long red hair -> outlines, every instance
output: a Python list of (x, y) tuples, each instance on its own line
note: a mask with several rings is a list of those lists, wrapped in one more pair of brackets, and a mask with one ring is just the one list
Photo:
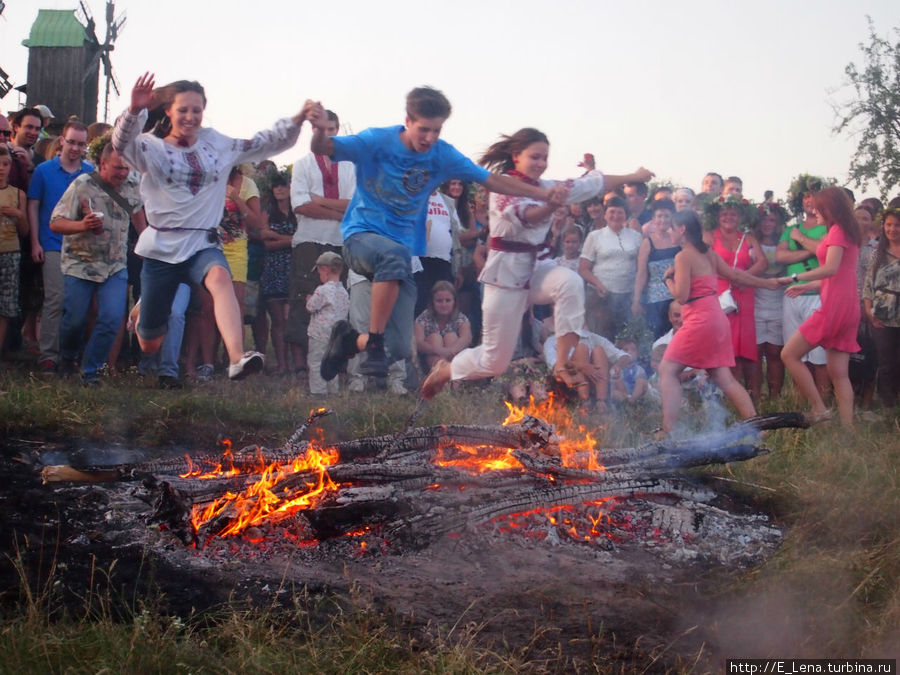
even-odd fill
[(815, 193), (813, 197), (814, 206), (828, 227), (834, 224), (838, 225), (843, 231), (848, 240), (859, 246), (861, 242), (860, 229), (854, 211), (852, 202), (843, 189), (836, 186), (832, 186)]

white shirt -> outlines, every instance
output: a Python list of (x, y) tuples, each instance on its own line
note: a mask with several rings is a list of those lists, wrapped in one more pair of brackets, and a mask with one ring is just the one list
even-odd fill
[(619, 294), (633, 293), (636, 274), (637, 256), (642, 240), (641, 234), (627, 227), (623, 227), (619, 233), (614, 232), (609, 226), (589, 232), (580, 257), (591, 261), (593, 274), (610, 292)]
[[(293, 209), (311, 202), (313, 195), (324, 196), (322, 173), (317, 163), (315, 154), (309, 153), (294, 163), (292, 171), (291, 190), (291, 205)], [(338, 246), (342, 246), (341, 220), (311, 218), (297, 213), (298, 226), (292, 238), (292, 246), (297, 247), (300, 243), (309, 242)], [(353, 195), (356, 185), (355, 168), (353, 162), (338, 162), (338, 193), (340, 199), (350, 199)]]
[(149, 115), (145, 108), (134, 116), (126, 109), (115, 121), (112, 144), (126, 162), (142, 174), (140, 190), (149, 225), (140, 236), (134, 251), (139, 255), (169, 263), (183, 262), (199, 251), (213, 246), (208, 237), (210, 229), (216, 229), (222, 217), (228, 177), (233, 165), (261, 160), (286, 150), (295, 144), (301, 129), (290, 119), (278, 120), (271, 130), (260, 131), (250, 140), (233, 139), (205, 126), (198, 130), (196, 143), (189, 147), (177, 147), (150, 133), (140, 133)]
[[(625, 351), (618, 348), (610, 341), (604, 337), (595, 333), (585, 330), (576, 331), (579, 337), (579, 343), (586, 345), (590, 351), (597, 347), (602, 348), (607, 358), (609, 365), (611, 366), (618, 362), (622, 357), (628, 357), (630, 361), (630, 355)], [(546, 363), (552, 367), (557, 363), (557, 353), (556, 336), (552, 335), (544, 343), (544, 356)], [(571, 358), (571, 352), (566, 359)]]
[(442, 259), (447, 262), (451, 262), (454, 236), (454, 230), (458, 227), (455, 222), (456, 218), (456, 209), (451, 200), (436, 191), (429, 196), (426, 223), (426, 250), (425, 257)]

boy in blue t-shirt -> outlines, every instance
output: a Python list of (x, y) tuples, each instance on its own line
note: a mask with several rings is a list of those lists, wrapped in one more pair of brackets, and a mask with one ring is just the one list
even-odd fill
[(359, 371), (368, 376), (386, 376), (389, 361), (402, 360), (410, 355), (416, 293), (411, 267), (411, 256), (425, 254), (425, 220), (429, 195), (443, 182), (453, 179), (476, 182), (495, 192), (527, 197), (562, 205), (569, 193), (564, 186), (542, 188), (505, 176), (493, 174), (475, 164), (439, 137), (444, 123), (451, 113), (451, 104), (439, 90), (420, 86), (407, 94), (406, 126), (367, 129), (358, 135), (329, 137), (325, 132), (329, 121), (321, 103), (308, 103), (305, 112), (314, 129), (311, 149), (313, 153), (327, 155), (334, 161), (352, 161), (356, 168), (356, 190), (342, 221), (343, 255), (351, 269), (372, 281), (372, 298), (368, 333), (356, 333), (345, 320), (335, 323), (321, 367), (321, 376), (327, 381), (345, 371), (348, 359), (359, 352), (366, 352)]

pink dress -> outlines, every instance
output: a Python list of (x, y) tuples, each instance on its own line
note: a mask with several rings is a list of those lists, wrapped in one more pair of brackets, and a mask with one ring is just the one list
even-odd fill
[[(735, 286), (732, 290), (732, 294), (738, 306), (737, 311), (727, 315), (731, 333), (733, 354), (751, 361), (757, 361), (756, 329), (755, 324), (755, 291), (754, 287), (739, 288)], [(717, 229), (714, 234), (713, 249), (727, 264), (741, 270), (748, 270), (753, 264), (753, 260), (750, 255), (750, 245), (745, 238), (739, 251), (735, 252), (722, 245), (720, 233)], [(718, 294), (724, 292), (732, 284), (726, 279), (718, 278)]]
[(860, 306), (856, 275), (859, 247), (848, 240), (842, 229), (837, 225), (832, 225), (826, 235), (816, 249), (816, 255), (820, 265), (824, 264), (829, 246), (838, 246), (845, 249), (837, 273), (833, 276), (823, 280), (820, 292), (821, 306), (798, 329), (802, 336), (811, 344), (850, 353), (861, 351), (856, 339), (860, 320)]
[(673, 362), (696, 368), (734, 367), (735, 362), (728, 320), (718, 301), (717, 292), (717, 275), (710, 274), (691, 278), (690, 295), (682, 310), (683, 325), (674, 335), (665, 352), (664, 359)]

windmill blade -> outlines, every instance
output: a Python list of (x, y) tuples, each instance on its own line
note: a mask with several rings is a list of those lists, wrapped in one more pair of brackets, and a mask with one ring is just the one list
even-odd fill
[(87, 37), (96, 44), (99, 45), (100, 43), (95, 31), (96, 24), (90, 12), (82, 0), (79, 0), (80, 7), (85, 17), (86, 22), (85, 31)]
[(126, 16), (124, 11), (117, 18), (115, 15), (115, 6), (114, 2), (108, 1), (106, 7), (106, 12), (107, 32), (106, 43), (111, 47), (111, 43), (115, 41), (122, 30), (126, 21)]

